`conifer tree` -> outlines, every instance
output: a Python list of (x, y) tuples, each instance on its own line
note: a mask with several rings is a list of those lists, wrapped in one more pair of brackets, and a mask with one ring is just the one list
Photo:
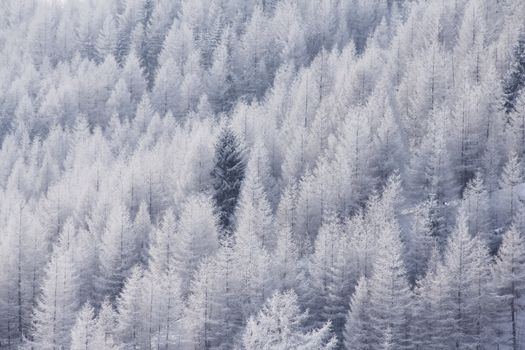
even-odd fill
[(139, 266), (135, 266), (126, 282), (122, 291), (117, 300), (117, 322), (116, 333), (120, 342), (129, 348), (134, 349), (142, 348), (148, 346), (147, 338), (146, 334), (144, 314), (144, 302), (146, 291), (143, 282), (143, 269)]
[(439, 278), (442, 282), (442, 292), (440, 304), (441, 321), (440, 333), (446, 343), (457, 348), (487, 344), (491, 341), (491, 330), (490, 320), (493, 316), (494, 294), (491, 290), (489, 282), (489, 258), (488, 251), (482, 240), (478, 237), (472, 237), (468, 231), (466, 213), (461, 211), (458, 218), (457, 227), (450, 236), (444, 258), (443, 267), (438, 270)]
[(232, 335), (236, 333), (239, 327), (238, 308), (240, 301), (237, 297), (234, 281), (235, 266), (233, 264), (233, 253), (231, 238), (225, 238), (222, 245), (213, 257), (203, 259), (192, 281), (187, 304), (183, 316), (183, 344), (191, 348), (228, 348), (232, 346)]
[(373, 325), (368, 311), (370, 307), (370, 295), (367, 278), (361, 277), (358, 282), (350, 301), (350, 308), (346, 317), (345, 327), (343, 332), (344, 338), (344, 344), (347, 349), (352, 349), (361, 350), (372, 349), (372, 329)]
[(334, 212), (327, 212), (323, 218), (323, 222), (320, 229), (314, 244), (314, 250), (310, 264), (310, 274), (312, 277), (312, 286), (315, 290), (316, 299), (312, 300), (311, 311), (317, 320), (324, 318), (328, 319), (322, 310), (328, 301), (329, 293), (332, 283), (335, 283), (333, 272), (336, 262), (339, 258), (342, 240), (342, 229), (339, 220)]
[(163, 216), (159, 227), (155, 231), (149, 252), (148, 270), (145, 275), (145, 283), (150, 285), (147, 289), (148, 297), (149, 311), (151, 319), (149, 322), (148, 333), (152, 329), (156, 335), (152, 341), (160, 348), (166, 348), (175, 347), (177, 343), (177, 333), (179, 330), (177, 323), (181, 316), (180, 293), (181, 286), (177, 266), (178, 261), (175, 260), (175, 252), (177, 248), (177, 225), (175, 217), (171, 211), (167, 211)]
[(101, 329), (97, 325), (94, 308), (87, 302), (79, 311), (76, 321), (71, 331), (71, 350), (84, 350), (107, 349), (111, 349), (111, 347), (106, 347), (104, 343), (104, 335)]
[(271, 251), (275, 246), (275, 242), (272, 211), (266, 195), (265, 189), (263, 185), (261, 177), (258, 172), (254, 162), (249, 162), (249, 166), (247, 167), (238, 202), (238, 208), (236, 213), (237, 225), (237, 231), (243, 233), (247, 231), (253, 231), (257, 236), (263, 246)]
[(511, 65), (508, 70), (503, 83), (504, 99), (503, 105), (507, 114), (513, 112), (516, 106), (516, 100), (525, 83), (525, 32), (522, 28), (513, 49), (513, 55)]
[(525, 291), (525, 243), (522, 236), (515, 226), (511, 226), (509, 230), (504, 234), (501, 246), (500, 246), (494, 267), (492, 272), (495, 290), (498, 296), (498, 307), (497, 316), (502, 325), (508, 325), (510, 322), (510, 338), (508, 328), (504, 326), (501, 330), (502, 336), (501, 335), (502, 343), (511, 345), (514, 350), (520, 348), (519, 334), (519, 316), (522, 308), (521, 301), (522, 296)]
[(239, 141), (230, 127), (224, 127), (219, 136), (215, 148), (215, 165), (212, 172), (214, 191), (213, 198), (215, 203), (220, 225), (225, 230), (230, 230), (233, 223), (233, 216), (237, 203), (245, 173), (245, 166)]
[(77, 276), (71, 267), (73, 259), (72, 252), (71, 243), (74, 233), (74, 228), (72, 222), (68, 221), (59, 236), (58, 240), (53, 249), (51, 259), (46, 268), (41, 294), (34, 315), (34, 345), (41, 349), (47, 349), (68, 348), (71, 344), (71, 328), (74, 322), (76, 313), (78, 308), (77, 293)]
[(415, 208), (410, 232), (406, 234), (404, 238), (406, 259), (405, 259), (410, 282), (413, 283), (421, 277), (423, 276), (427, 268), (427, 264), (430, 257), (432, 246), (436, 239), (432, 235), (431, 201), (425, 201)]
[(213, 204), (210, 198), (202, 195), (196, 195), (189, 198), (185, 204), (180, 215), (176, 242), (174, 246), (172, 267), (178, 276), (182, 295), (185, 297), (193, 274), (197, 269), (202, 259), (214, 253), (219, 244), (219, 238), (217, 226), (217, 220), (213, 210)]
[(501, 203), (503, 211), (501, 214), (502, 216), (502, 224), (508, 224), (513, 220), (518, 211), (519, 207), (518, 205), (519, 201), (517, 190), (517, 186), (523, 182), (522, 167), (521, 162), (515, 153), (511, 153), (507, 162), (503, 168), (500, 180), (500, 186), (502, 190)]
[(135, 248), (135, 240), (133, 236), (133, 231), (127, 208), (121, 203), (117, 202), (112, 209), (105, 229), (102, 235), (99, 259), (100, 259), (100, 272), (97, 284), (99, 301), (108, 296), (113, 300), (120, 292), (131, 267), (137, 257), (133, 255)]
[(97, 38), (96, 39), (96, 43), (95, 45), (97, 57), (99, 61), (103, 61), (107, 55), (113, 55), (116, 53), (117, 39), (117, 29), (115, 25), (115, 21), (112, 16), (108, 16), (104, 21)]
[(302, 329), (304, 323), (309, 315), (301, 312), (298, 302), (298, 298), (294, 291), (289, 290), (282, 293), (275, 293), (263, 307), (256, 317), (251, 317), (246, 326), (242, 339), (243, 349), (263, 350), (278, 349), (318, 349), (323, 350), (336, 349), (337, 345), (337, 341), (335, 337), (331, 336), (330, 327), (330, 322), (326, 323), (320, 328), (307, 332)]
[(391, 341), (395, 348), (406, 347), (411, 341), (410, 322), (411, 318), (412, 294), (409, 287), (402, 254), (403, 249), (399, 235), (399, 229), (394, 221), (382, 227), (382, 232), (379, 238), (377, 255), (373, 268), (373, 272), (369, 282), (370, 294), (370, 316), (372, 320), (373, 330), (370, 340), (373, 347), (378, 347), (385, 343), (385, 335), (390, 331)]
[(100, 308), (96, 321), (96, 331), (101, 333), (103, 340), (103, 349), (110, 349), (114, 346), (117, 339), (117, 314), (113, 306), (109, 301), (109, 298), (106, 298), (103, 302)]
[(298, 274), (299, 254), (297, 244), (293, 238), (290, 226), (285, 226), (277, 230), (276, 247), (272, 257), (272, 261), (274, 265), (275, 277), (274, 277), (281, 289), (289, 289), (294, 287), (297, 282), (296, 279)]
[(478, 174), (468, 183), (463, 195), (461, 206), (467, 214), (469, 232), (473, 235), (480, 235), (492, 249), (494, 247), (494, 238), (491, 229), (491, 224), (489, 200), (488, 194), (485, 188), (483, 181)]
[(153, 229), (147, 207), (146, 203), (142, 202), (140, 205), (137, 213), (134, 220), (133, 227), (134, 232), (133, 235), (135, 239), (135, 250), (134, 254), (137, 258), (137, 261), (145, 266), (147, 264), (149, 247), (151, 237), (151, 233)]

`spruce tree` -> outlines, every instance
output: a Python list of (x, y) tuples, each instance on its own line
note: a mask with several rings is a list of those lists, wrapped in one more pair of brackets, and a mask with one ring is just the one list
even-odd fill
[(122, 291), (117, 300), (117, 310), (118, 314), (116, 331), (120, 341), (124, 344), (126, 348), (135, 349), (146, 348), (147, 341), (145, 325), (146, 321), (144, 318), (145, 313), (144, 310), (145, 305), (144, 301), (147, 293), (147, 289), (143, 283), (144, 279), (143, 270), (140, 266), (135, 266), (132, 270), (130, 275)]
[(523, 309), (520, 300), (525, 292), (525, 241), (519, 231), (513, 225), (505, 234), (496, 259), (496, 263), (493, 269), (493, 279), (499, 302), (498, 307), (498, 326), (510, 325), (510, 338), (508, 333), (509, 329), (503, 326), (502, 333), (503, 342), (512, 345), (512, 349), (516, 350), (520, 348), (518, 329), (518, 323), (519, 311)]
[(70, 336), (70, 331), (75, 319), (75, 314), (78, 308), (78, 303), (76, 299), (77, 293), (78, 281), (77, 276), (71, 268), (73, 258), (72, 254), (71, 243), (74, 233), (74, 227), (69, 220), (60, 234), (52, 252), (51, 259), (46, 267), (44, 280), (42, 286), (42, 291), (34, 312), (33, 324), (34, 326), (34, 344), (37, 349), (53, 349), (69, 348), (71, 339)]
[(385, 336), (389, 331), (392, 337), (390, 341), (396, 349), (408, 346), (411, 342), (410, 325), (413, 297), (410, 289), (402, 256), (403, 247), (399, 235), (399, 229), (394, 221), (382, 228), (383, 232), (377, 243), (379, 247), (373, 269), (373, 273), (369, 280), (370, 296), (370, 316), (373, 322), (371, 342), (373, 348), (379, 348), (385, 341)]
[(351, 298), (350, 305), (350, 309), (346, 317), (345, 328), (343, 332), (344, 338), (344, 343), (347, 349), (366, 350), (372, 349), (372, 345), (371, 341), (372, 337), (372, 324), (369, 312), (370, 293), (367, 280), (365, 277), (361, 277)]
[(102, 329), (97, 326), (97, 320), (95, 317), (95, 310), (88, 302), (80, 309), (75, 323), (71, 331), (71, 350), (80, 350), (113, 349), (109, 346), (105, 346), (104, 341), (104, 334)]
[(500, 180), (501, 195), (500, 197), (501, 203), (500, 203), (502, 219), (502, 223), (505, 225), (510, 223), (515, 217), (518, 212), (519, 206), (519, 201), (517, 188), (523, 181), (523, 177), (522, 164), (518, 157), (515, 153), (511, 153), (508, 160), (503, 169)]
[(468, 228), (471, 235), (480, 235), (481, 238), (485, 239), (487, 244), (492, 248), (494, 244), (494, 238), (491, 229), (491, 217), (489, 201), (489, 196), (485, 188), (483, 180), (478, 173), (467, 185), (463, 195), (461, 206), (466, 213), (467, 214)]
[(302, 327), (308, 316), (306, 313), (302, 313), (299, 306), (297, 295), (292, 291), (286, 291), (282, 293), (275, 293), (268, 301), (256, 317), (251, 317), (247, 324), (242, 337), (242, 349), (251, 350), (290, 349), (315, 349), (324, 350), (335, 349), (337, 344), (336, 338), (331, 334), (329, 321), (321, 327), (308, 332), (303, 331)]
[(224, 229), (230, 231), (233, 221), (233, 216), (236, 206), (244, 176), (245, 170), (245, 165), (240, 145), (234, 133), (230, 127), (224, 127), (215, 146), (215, 165), (212, 172), (214, 191), (213, 198), (215, 202), (220, 225)]
[[(440, 307), (436, 314), (436, 320), (441, 322), (439, 335), (447, 345), (457, 348), (471, 347), (480, 349), (482, 344), (488, 344), (492, 340), (491, 333), (491, 320), (494, 316), (492, 306), (495, 301), (488, 278), (490, 270), (488, 250), (480, 236), (472, 237), (468, 232), (466, 212), (460, 211), (456, 230), (451, 234), (445, 254), (442, 268), (438, 269), (438, 279), (442, 281), (442, 294), (439, 301)], [(439, 289), (434, 288), (434, 292)]]
[(507, 114), (515, 111), (516, 104), (516, 100), (521, 90), (525, 84), (525, 32), (522, 28), (518, 40), (514, 46), (513, 51), (513, 59), (503, 83), (504, 99), (504, 109)]

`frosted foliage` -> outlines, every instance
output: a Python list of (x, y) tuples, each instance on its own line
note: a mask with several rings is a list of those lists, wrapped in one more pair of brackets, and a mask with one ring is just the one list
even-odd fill
[(523, 349), (525, 320), (525, 18), (524, 0), (46, 0), (0, 0), (0, 349), (87, 350), (110, 349), (254, 350), (383, 349)]

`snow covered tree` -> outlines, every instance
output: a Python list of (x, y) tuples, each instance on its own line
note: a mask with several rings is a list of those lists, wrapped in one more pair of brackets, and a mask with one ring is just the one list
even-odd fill
[(106, 347), (104, 343), (104, 335), (101, 329), (97, 325), (97, 321), (95, 317), (95, 312), (92, 306), (87, 302), (79, 311), (76, 321), (71, 331), (71, 350), (84, 350), (107, 349), (111, 349), (111, 347)]
[(212, 65), (209, 70), (207, 76), (207, 92), (211, 102), (216, 112), (221, 112), (229, 109), (231, 104), (230, 97), (232, 87), (232, 83), (230, 73), (230, 60), (228, 52), (229, 39), (228, 36), (229, 31), (227, 29), (223, 35), (219, 46), (214, 51), (212, 61)]
[(246, 210), (243, 215), (239, 216), (237, 228), (233, 236), (235, 240), (235, 244), (233, 248), (234, 256), (232, 263), (234, 266), (235, 292), (239, 300), (239, 307), (237, 311), (243, 320), (256, 311), (257, 311), (271, 291), (270, 268), (270, 256), (267, 250), (264, 246), (257, 230), (261, 221), (258, 217), (261, 213), (250, 208), (250, 210)]
[(117, 30), (115, 20), (112, 16), (108, 16), (104, 21), (97, 38), (95, 46), (96, 50), (96, 54), (99, 61), (103, 61), (107, 55), (113, 55), (116, 53), (117, 39)]
[(475, 178), (470, 181), (464, 191), (461, 207), (464, 209), (467, 214), (469, 232), (473, 235), (480, 235), (491, 249), (495, 249), (495, 239), (492, 233), (489, 201), (489, 197), (484, 185), (483, 181), (478, 174)]
[(146, 88), (146, 83), (140, 63), (136, 53), (133, 51), (128, 57), (124, 66), (122, 72), (121, 76), (125, 81), (130, 93), (132, 102), (135, 106), (139, 103)]
[(294, 291), (289, 290), (281, 293), (274, 293), (256, 316), (249, 319), (244, 332), (242, 340), (243, 349), (265, 350), (276, 349), (319, 349), (328, 350), (337, 348), (337, 342), (336, 338), (332, 336), (330, 329), (330, 322), (326, 323), (320, 328), (309, 331), (304, 330), (303, 325), (308, 316), (306, 313), (302, 313), (298, 302), (298, 298)]
[(216, 217), (214, 213), (213, 204), (210, 198), (200, 195), (189, 197), (183, 207), (177, 229), (177, 238), (173, 253), (174, 262), (173, 267), (178, 276), (182, 294), (185, 298), (193, 274), (197, 269), (201, 261), (204, 257), (212, 255), (218, 247), (219, 243), (219, 238)]
[(145, 321), (142, 316), (144, 315), (144, 299), (145, 289), (143, 283), (143, 269), (139, 266), (133, 267), (133, 269), (123, 288), (122, 293), (118, 296), (117, 303), (117, 326), (115, 330), (119, 340), (127, 347), (133, 349), (141, 348), (149, 346), (147, 341), (146, 330), (144, 326)]
[(519, 349), (520, 345), (518, 326), (519, 322), (519, 315), (522, 308), (520, 299), (525, 291), (525, 243), (521, 234), (513, 225), (504, 235), (501, 246), (500, 246), (494, 267), (492, 272), (495, 290), (498, 296), (498, 308), (497, 313), (499, 324), (500, 334), (501, 343), (511, 345), (513, 349)]
[(35, 346), (42, 349), (68, 348), (71, 344), (71, 328), (74, 323), (76, 312), (78, 308), (77, 293), (77, 277), (71, 267), (73, 259), (71, 245), (71, 241), (75, 232), (70, 220), (59, 235), (58, 240), (53, 249), (51, 259), (46, 268), (41, 294), (34, 315), (34, 326), (33, 341)]
[(311, 257), (310, 267), (311, 283), (316, 297), (312, 299), (310, 307), (318, 323), (321, 320), (332, 320), (335, 333), (340, 336), (342, 331), (348, 301), (344, 296), (349, 294), (354, 282), (354, 272), (351, 266), (349, 266), (349, 260), (345, 259), (344, 252), (350, 249), (349, 242), (346, 236), (343, 228), (334, 212), (326, 211), (322, 224), (314, 244), (314, 251)]
[(387, 331), (391, 334), (391, 341), (395, 348), (407, 346), (411, 341), (410, 323), (411, 317), (412, 294), (408, 282), (402, 254), (403, 249), (399, 235), (399, 229), (393, 221), (383, 227), (379, 237), (377, 255), (373, 268), (373, 272), (368, 284), (370, 289), (370, 316), (372, 320), (373, 330), (370, 340), (371, 345), (378, 347), (385, 342)]
[(157, 334), (153, 341), (159, 348), (168, 348), (177, 344), (176, 336), (178, 331), (177, 322), (180, 317), (181, 308), (178, 304), (180, 299), (180, 290), (181, 286), (175, 258), (175, 251), (177, 248), (177, 225), (175, 217), (169, 209), (163, 216), (159, 227), (155, 230), (150, 247), (149, 254), (148, 269), (145, 275), (145, 284), (150, 286), (146, 289), (150, 316), (148, 332), (153, 331)]
[(153, 229), (147, 207), (146, 203), (142, 202), (136, 215), (133, 224), (133, 235), (135, 239), (135, 243), (134, 245), (135, 249), (134, 256), (136, 256), (137, 261), (141, 263), (142, 265), (146, 265), (148, 258), (148, 254), (150, 241), (151, 237), (151, 233)]
[(503, 168), (500, 180), (500, 186), (502, 191), (501, 200), (502, 211), (499, 215), (503, 215), (501, 219), (503, 224), (508, 224), (513, 220), (518, 211), (518, 200), (519, 202), (517, 187), (523, 182), (522, 167), (521, 163), (516, 154), (512, 153), (509, 157), (507, 162)]
[(152, 92), (152, 101), (160, 115), (164, 115), (170, 111), (172, 112), (174, 116), (178, 116), (182, 115), (182, 108), (180, 85), (183, 77), (182, 76), (181, 67), (179, 67), (174, 59), (170, 58), (160, 65)]
[(443, 267), (438, 273), (443, 283), (442, 287), (443, 293), (441, 297), (441, 308), (436, 316), (441, 317), (440, 321), (442, 325), (440, 329), (441, 335), (449, 346), (461, 347), (470, 346), (478, 347), (482, 344), (490, 344), (492, 327), (491, 322), (493, 315), (494, 294), (489, 283), (490, 270), (488, 250), (480, 237), (472, 237), (468, 231), (466, 213), (462, 211), (459, 215), (457, 227), (450, 236), (444, 258)]
[(272, 261), (274, 265), (275, 275), (276, 282), (281, 286), (281, 290), (293, 288), (297, 282), (296, 279), (298, 274), (299, 256), (298, 246), (294, 238), (290, 226), (285, 226), (277, 230), (276, 246), (272, 257)]
[(351, 298), (350, 304), (350, 308), (347, 315), (344, 331), (344, 344), (347, 349), (354, 349), (359, 350), (372, 348), (373, 330), (373, 324), (368, 311), (370, 304), (370, 293), (367, 280), (365, 277), (361, 277), (357, 284), (354, 292)]
[(129, 218), (128, 209), (118, 200), (112, 209), (105, 229), (102, 235), (101, 240), (100, 253), (99, 257), (100, 261), (100, 274), (97, 282), (100, 300), (107, 296), (113, 300), (121, 290), (131, 267), (138, 257), (134, 256), (135, 248), (135, 240), (133, 236), (133, 232), (132, 225)]
[(411, 223), (411, 230), (402, 237), (405, 245), (405, 261), (410, 282), (413, 283), (421, 277), (422, 277), (427, 269), (427, 264), (431, 254), (432, 247), (435, 242), (435, 239), (432, 235), (432, 219), (431, 215), (432, 203), (431, 201), (426, 201), (414, 207), (413, 217)]
[(96, 322), (96, 332), (101, 332), (103, 339), (103, 349), (112, 349), (114, 345), (117, 338), (117, 314), (112, 305), (107, 298), (106, 298), (102, 304), (97, 317)]
[(234, 275), (236, 267), (233, 263), (233, 253), (231, 238), (225, 238), (222, 245), (213, 257), (203, 259), (201, 264), (192, 281), (187, 304), (183, 316), (183, 331), (182, 341), (184, 345), (189, 348), (228, 348), (232, 346), (232, 335), (237, 333), (240, 325), (238, 319), (239, 315), (237, 307), (239, 304), (234, 283)]
[(237, 225), (237, 231), (243, 232), (250, 231), (254, 232), (265, 248), (275, 248), (275, 242), (272, 211), (266, 195), (265, 189), (261, 177), (264, 173), (258, 170), (256, 163), (249, 161), (238, 202), (238, 208), (236, 213)]

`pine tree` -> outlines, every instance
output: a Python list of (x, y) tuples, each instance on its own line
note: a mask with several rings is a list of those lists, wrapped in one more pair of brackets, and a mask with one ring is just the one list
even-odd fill
[(336, 262), (340, 257), (342, 246), (342, 229), (339, 220), (334, 211), (325, 213), (325, 215), (314, 245), (314, 251), (310, 263), (310, 273), (312, 280), (312, 286), (315, 290), (316, 297), (312, 302), (311, 309), (316, 320), (326, 320), (331, 317), (325, 313), (323, 309), (328, 302), (329, 294), (333, 283), (335, 283), (333, 271), (334, 271)]
[(180, 215), (177, 241), (174, 246), (173, 259), (173, 268), (178, 276), (182, 294), (185, 298), (193, 274), (197, 269), (201, 261), (204, 257), (212, 255), (216, 250), (219, 244), (219, 238), (217, 226), (217, 220), (213, 210), (213, 204), (210, 198), (202, 195), (197, 195), (189, 198), (185, 204)]
[(246, 326), (242, 339), (242, 348), (248, 350), (293, 349), (320, 349), (325, 350), (336, 349), (337, 345), (337, 339), (331, 335), (329, 322), (325, 324), (320, 328), (305, 332), (302, 327), (309, 315), (300, 311), (297, 294), (289, 290), (282, 293), (275, 293), (266, 303), (256, 317), (251, 317)]
[(323, 307), (323, 318), (331, 320), (332, 328), (338, 339), (342, 341), (345, 319), (348, 309), (348, 298), (355, 286), (357, 273), (351, 256), (345, 252), (351, 251), (351, 243), (344, 229), (337, 243), (339, 252), (334, 260), (333, 265), (329, 271), (330, 276), (327, 291), (326, 303)]
[(523, 182), (522, 167), (521, 163), (516, 154), (511, 153), (508, 160), (503, 169), (500, 180), (500, 186), (502, 190), (501, 205), (503, 210), (502, 214), (502, 224), (508, 224), (513, 220), (518, 211), (518, 202), (519, 200), (516, 188)]
[(467, 214), (469, 232), (473, 235), (480, 235), (492, 249), (494, 246), (494, 238), (491, 229), (489, 198), (482, 179), (478, 173), (467, 185), (463, 195), (461, 206)]
[(238, 227), (234, 234), (235, 244), (233, 248), (234, 256), (232, 263), (234, 267), (234, 274), (236, 295), (239, 299), (238, 317), (243, 320), (258, 310), (271, 291), (272, 286), (270, 282), (270, 256), (256, 230), (259, 226), (253, 226), (261, 221), (257, 219), (262, 213), (251, 208), (238, 217)]
[(145, 266), (148, 259), (148, 255), (150, 240), (151, 233), (153, 229), (147, 207), (146, 203), (142, 202), (136, 215), (134, 221), (133, 226), (135, 242), (135, 251), (134, 256), (136, 256), (138, 262)]
[(389, 222), (383, 228), (379, 238), (377, 255), (373, 268), (373, 272), (369, 282), (370, 294), (370, 315), (373, 326), (373, 332), (370, 341), (373, 347), (378, 347), (385, 342), (385, 335), (387, 331), (391, 332), (391, 340), (395, 348), (406, 347), (411, 341), (410, 322), (411, 318), (412, 294), (409, 288), (406, 271), (402, 257), (403, 248), (399, 236), (399, 229), (395, 222)]
[(441, 303), (444, 298), (442, 295), (443, 291), (442, 274), (438, 273), (438, 269), (442, 269), (441, 260), (441, 255), (436, 242), (432, 248), (432, 252), (428, 262), (426, 273), (423, 277), (417, 280), (414, 289), (414, 315), (412, 327), (413, 333), (413, 342), (417, 347), (426, 348), (443, 342), (440, 331), (444, 320), (444, 310)]
[(190, 348), (230, 348), (232, 344), (232, 335), (236, 333), (239, 327), (238, 310), (239, 301), (234, 286), (234, 277), (233, 252), (231, 238), (225, 238), (222, 245), (214, 256), (209, 258), (204, 258), (192, 281), (188, 300), (183, 317), (183, 343)]
[(103, 349), (112, 349), (114, 345), (117, 338), (117, 314), (113, 307), (108, 298), (106, 298), (103, 302), (99, 311), (98, 316), (96, 322), (96, 332), (100, 332), (103, 339)]
[(80, 305), (84, 304), (89, 301), (97, 301), (96, 288), (96, 278), (98, 270), (97, 262), (98, 264), (97, 247), (92, 244), (96, 239), (94, 235), (89, 231), (80, 228), (77, 233), (72, 247), (73, 251), (73, 257), (72, 268), (78, 276), (78, 293), (77, 297)]
[(364, 277), (360, 277), (350, 301), (350, 308), (346, 317), (345, 327), (343, 332), (344, 338), (344, 344), (347, 349), (366, 350), (373, 348), (372, 343), (373, 334), (372, 331), (373, 324), (368, 311), (370, 307), (370, 293), (367, 279)]
[(183, 112), (182, 110), (181, 99), (180, 82), (182, 79), (181, 67), (179, 67), (174, 59), (170, 58), (160, 65), (154, 86), (152, 90), (152, 101), (160, 115), (164, 116), (169, 112), (173, 113), (174, 116), (181, 116)]
[(229, 31), (227, 28), (222, 36), (220, 44), (214, 51), (212, 61), (212, 65), (208, 71), (207, 76), (207, 92), (210, 98), (210, 101), (216, 112), (220, 112), (228, 110), (231, 106), (230, 96), (232, 87), (231, 77), (229, 74), (230, 68), (229, 56), (228, 51), (229, 39), (228, 37)]
[(126, 282), (122, 291), (117, 300), (117, 323), (116, 332), (120, 341), (127, 347), (133, 349), (140, 349), (148, 346), (146, 330), (144, 326), (145, 322), (143, 318), (144, 313), (144, 306), (145, 290), (143, 282), (143, 269), (139, 266), (135, 266)]
[(525, 84), (525, 31), (521, 28), (518, 39), (513, 49), (513, 55), (511, 65), (508, 70), (503, 83), (504, 99), (504, 103), (503, 105), (506, 112), (508, 114), (514, 111), (517, 97)]
[(436, 239), (432, 235), (431, 201), (425, 201), (417, 206), (414, 211), (411, 229), (404, 237), (406, 259), (405, 259), (410, 282), (413, 284), (418, 279), (423, 276), (427, 268), (427, 264), (430, 257), (432, 246)]
[(60, 234), (57, 242), (54, 246), (51, 259), (46, 268), (44, 281), (42, 287), (42, 292), (34, 313), (34, 331), (33, 335), (34, 339), (34, 345), (41, 349), (46, 349), (69, 348), (71, 340), (71, 335), (70, 331), (75, 319), (75, 315), (78, 308), (77, 293), (77, 277), (71, 267), (73, 259), (71, 245), (74, 233), (74, 228), (72, 222), (68, 221)]
[(137, 53), (133, 50), (128, 56), (125, 64), (122, 71), (121, 78), (123, 78), (129, 90), (131, 97), (132, 105), (135, 106), (139, 103), (146, 88), (146, 83)]
[(245, 173), (245, 166), (240, 145), (233, 131), (228, 127), (224, 127), (220, 134), (215, 147), (215, 164), (212, 172), (214, 191), (213, 197), (215, 204), (221, 227), (225, 230), (230, 230), (233, 223), (233, 216), (237, 203)]
[[(0, 262), (3, 267), (0, 271), (0, 313), (4, 315), (1, 330), (2, 343), (12, 347), (21, 342), (28, 333), (31, 323), (31, 315), (35, 296), (31, 297), (30, 291), (31, 263), (46, 263), (37, 256), (31, 254), (35, 251), (31, 247), (29, 234), (33, 232), (28, 224), (31, 221), (22, 199), (17, 192), (15, 195), (6, 195), (5, 200), (14, 211), (8, 211), (3, 230), (5, 236), (0, 245)], [(32, 236), (33, 244), (44, 244), (38, 239)], [(37, 286), (33, 284), (33, 289), (36, 290)]]
[(274, 265), (275, 279), (280, 287), (279, 290), (289, 289), (295, 287), (297, 275), (298, 275), (299, 255), (297, 244), (293, 238), (290, 226), (285, 226), (277, 230), (276, 247), (272, 257), (272, 261)]
[(107, 55), (115, 55), (116, 51), (117, 41), (117, 29), (115, 25), (115, 21), (112, 16), (108, 16), (104, 21), (97, 38), (95, 46), (96, 52), (97, 57), (100, 62), (104, 60)]
[(105, 347), (104, 342), (104, 335), (101, 329), (97, 325), (97, 321), (95, 317), (95, 312), (92, 306), (87, 302), (79, 311), (76, 321), (71, 331), (71, 350), (84, 350), (107, 349), (111, 349), (111, 347)]
[(152, 329), (157, 334), (153, 342), (160, 348), (167, 348), (176, 346), (177, 342), (176, 336), (178, 331), (177, 321), (181, 316), (181, 306), (179, 305), (181, 284), (177, 270), (177, 261), (175, 261), (175, 251), (177, 248), (177, 224), (173, 213), (169, 210), (164, 214), (159, 228), (155, 230), (155, 234), (152, 242), (150, 246), (149, 255), (148, 270), (145, 277), (146, 284), (149, 284), (148, 292), (151, 321), (149, 322)]
[[(497, 313), (499, 326), (502, 334), (500, 337), (503, 344), (511, 345), (513, 350), (520, 349), (519, 333), (518, 328), (520, 311), (522, 307), (520, 299), (525, 291), (525, 241), (519, 231), (512, 225), (509, 230), (504, 234), (503, 239), (496, 258), (496, 263), (493, 269), (493, 279), (498, 299), (498, 309)], [(509, 334), (508, 324), (510, 324), (510, 339)]]
[(461, 211), (458, 218), (457, 227), (450, 236), (443, 263), (443, 268), (438, 270), (439, 278), (443, 284), (443, 290), (440, 312), (442, 316), (440, 330), (441, 336), (448, 345), (458, 348), (471, 346), (478, 347), (482, 344), (489, 344), (491, 339), (491, 318), (493, 318), (492, 307), (494, 299), (489, 283), (489, 253), (480, 237), (471, 237), (468, 231), (466, 213)]
[(257, 167), (255, 162), (249, 162), (245, 174), (245, 178), (242, 185), (238, 203), (238, 208), (236, 213), (237, 225), (237, 231), (243, 233), (247, 231), (252, 231), (256, 234), (262, 245), (270, 251), (275, 247), (275, 242), (272, 211), (266, 195), (265, 189), (263, 185), (261, 177), (262, 171), (258, 171)]
[(107, 296), (113, 300), (120, 292), (123, 286), (125, 280), (134, 261), (137, 257), (133, 255), (135, 248), (135, 241), (133, 235), (133, 231), (127, 209), (119, 200), (112, 209), (105, 229), (101, 239), (101, 244), (99, 257), (100, 261), (100, 274), (97, 283), (98, 296), (100, 301)]

